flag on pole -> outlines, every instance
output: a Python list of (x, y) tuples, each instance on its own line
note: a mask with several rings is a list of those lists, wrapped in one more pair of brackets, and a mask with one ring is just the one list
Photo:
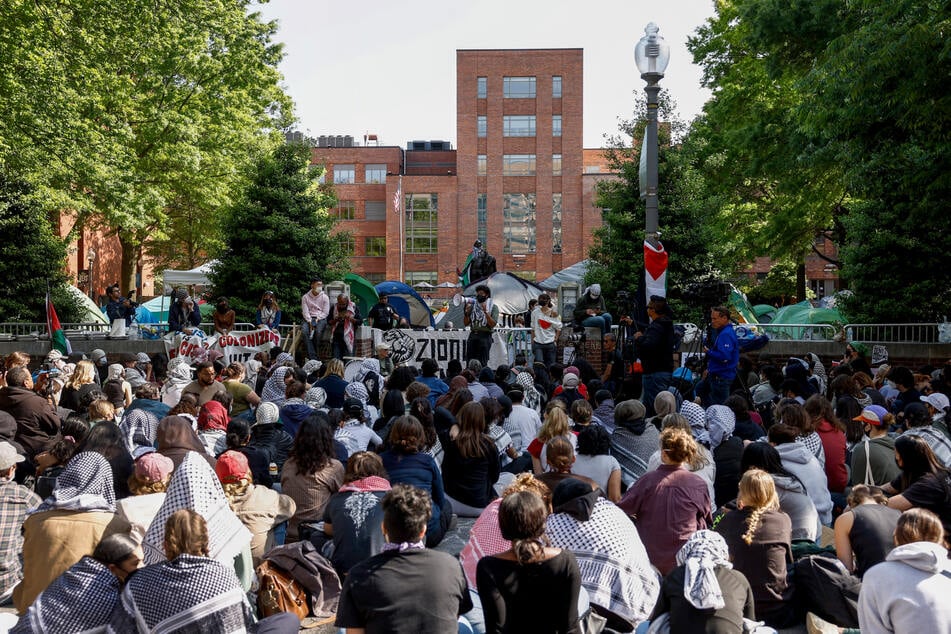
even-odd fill
[(668, 260), (668, 254), (662, 245), (658, 240), (656, 249), (645, 239), (644, 246), (645, 280), (645, 302), (649, 302), (651, 296), (656, 295), (662, 297), (666, 297), (666, 279)]
[(402, 194), (401, 179), (400, 177), (398, 184), (397, 190), (394, 194), (393, 201), (394, 212), (398, 215), (401, 211)]
[(66, 337), (52, 302), (49, 292), (47, 292), (46, 299), (46, 311), (47, 325), (53, 349), (57, 350), (64, 355), (69, 355), (72, 351), (70, 343)]

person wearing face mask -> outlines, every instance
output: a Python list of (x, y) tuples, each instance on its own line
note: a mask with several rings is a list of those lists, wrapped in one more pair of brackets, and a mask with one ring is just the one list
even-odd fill
[(531, 313), (532, 343), (532, 351), (535, 360), (543, 362), (546, 367), (551, 367), (556, 361), (555, 343), (562, 325), (561, 319), (554, 307), (550, 295), (542, 293), (538, 298), (538, 304)]
[(265, 326), (273, 330), (277, 329), (281, 322), (281, 310), (273, 291), (265, 291), (258, 306), (255, 318), (255, 325), (260, 326)]
[(467, 301), (464, 311), (464, 325), (469, 326), (471, 331), (468, 339), (466, 360), (478, 359), (484, 368), (488, 363), (492, 342), (492, 333), (497, 323), (499, 316), (499, 309), (491, 299), (491, 292), (488, 286), (480, 283), (476, 288), (476, 301)]
[(197, 303), (181, 289), (176, 292), (177, 302), (170, 307), (168, 318), (169, 332), (182, 332), (188, 334), (193, 334), (198, 328), (201, 322), (201, 315)]
[(308, 359), (317, 360), (320, 341), (327, 325), (327, 320), (330, 309), (330, 299), (323, 289), (323, 283), (320, 277), (314, 276), (311, 280), (311, 289), (301, 297), (302, 317), (303, 315), (302, 330), (307, 349)]
[(220, 335), (225, 335), (234, 329), (235, 319), (235, 311), (229, 307), (228, 297), (219, 297), (216, 302), (216, 307), (212, 314), (214, 324), (215, 332)]

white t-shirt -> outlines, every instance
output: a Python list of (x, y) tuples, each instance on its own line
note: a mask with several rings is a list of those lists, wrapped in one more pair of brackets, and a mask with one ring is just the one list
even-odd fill
[(539, 413), (532, 409), (520, 404), (513, 406), (512, 411), (504, 423), (503, 426), (513, 439), (513, 443), (517, 451), (522, 452), (527, 449), (529, 445), (537, 436), (542, 424)]
[[(546, 344), (555, 342), (556, 332), (561, 326), (560, 316), (548, 316), (543, 313), (541, 307), (537, 307), (532, 311), (531, 318), (531, 325), (533, 333), (533, 342), (541, 344)], [(550, 325), (544, 327), (539, 321), (543, 320)]]

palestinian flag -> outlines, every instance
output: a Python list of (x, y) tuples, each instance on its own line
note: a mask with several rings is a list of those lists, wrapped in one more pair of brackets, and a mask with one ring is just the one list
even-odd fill
[(64, 355), (69, 355), (72, 351), (70, 343), (66, 337), (48, 292), (46, 296), (46, 311), (47, 325), (53, 349), (57, 350)]
[(656, 249), (649, 242), (645, 240), (644, 245), (645, 280), (645, 304), (650, 301), (650, 297), (654, 295), (662, 297), (666, 297), (666, 278), (668, 262), (668, 254), (665, 250), (662, 244), (658, 241)]

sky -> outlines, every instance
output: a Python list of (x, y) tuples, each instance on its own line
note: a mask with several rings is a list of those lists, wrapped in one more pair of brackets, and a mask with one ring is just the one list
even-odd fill
[(284, 44), (285, 57), (280, 67), (302, 131), (314, 137), (324, 134), (349, 134), (362, 141), (364, 134), (377, 134), (382, 144), (404, 146), (409, 139), (450, 140), (455, 148), (455, 50), (495, 48), (584, 48), (584, 147), (603, 147), (605, 135), (616, 133), (619, 119), (631, 118), (635, 99), (645, 99), (644, 84), (635, 67), (633, 51), (648, 22), (655, 22), (671, 48), (671, 60), (661, 85), (672, 93), (681, 118), (688, 121), (698, 114), (710, 93), (700, 86), (701, 73), (686, 48), (686, 39), (714, 12), (713, 0), (589, 0), (405, 0), (401, 2), (302, 0), (271, 0), (257, 8), (264, 17), (280, 23), (276, 39)]

